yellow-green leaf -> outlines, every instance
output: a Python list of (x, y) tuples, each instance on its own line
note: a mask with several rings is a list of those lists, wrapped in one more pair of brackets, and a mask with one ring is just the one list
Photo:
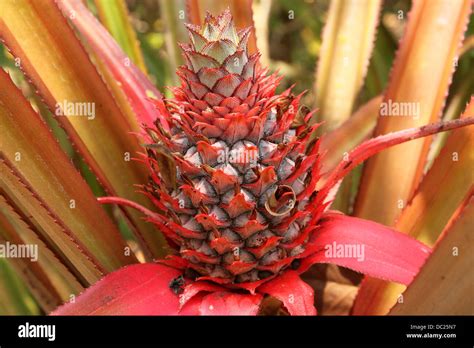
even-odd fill
[(104, 274), (135, 261), (134, 256), (124, 256), (125, 245), (115, 226), (97, 202), (89, 187), (75, 169), (44, 123), (4, 71), (0, 69), (0, 146), (0, 186), (4, 193), (24, 212), (41, 226), (45, 233), (44, 237), (51, 242), (77, 272), (76, 276), (83, 278), (86, 285), (96, 281)]
[[(109, 90), (93, 65), (84, 49), (55, 3), (47, 0), (28, 1), (0, 0), (0, 35), (15, 57), (19, 59), (22, 70), (26, 73), (38, 90), (45, 102), (54, 113), (63, 113), (71, 116), (56, 116), (58, 120), (68, 133), (77, 148), (105, 188), (109, 193), (133, 200), (145, 206), (153, 207), (147, 198), (136, 192), (134, 185), (146, 183), (147, 173), (144, 166), (132, 160), (142, 150), (136, 137), (130, 134), (130, 129), (126, 117), (116, 104)], [(130, 211), (128, 215), (139, 233), (138, 237), (144, 247), (149, 247), (148, 254), (158, 257), (165, 255), (163, 236), (151, 225), (143, 221), (139, 213)], [(73, 21), (76, 13), (70, 12), (69, 17)], [(72, 114), (67, 112), (68, 109), (77, 111)], [(76, 110), (79, 106), (90, 109)]]
[(0, 279), (2, 280), (0, 283), (0, 315), (38, 315), (40, 311), (37, 305), (34, 301), (25, 285), (12, 268), (8, 261), (8, 260), (0, 258)]
[(78, 294), (84, 289), (76, 278), (68, 270), (39, 237), (46, 234), (37, 231), (38, 226), (28, 219), (27, 215), (17, 211), (7, 201), (6, 197), (0, 194), (0, 235), (4, 240), (17, 246), (22, 245), (27, 245), (32, 251), (32, 258), (17, 258), (12, 260), (12, 264), (19, 270), (18, 274), (28, 286), (31, 292), (45, 311), (50, 311), (54, 309), (59, 305), (69, 300), (72, 295)]
[(184, 43), (189, 41), (185, 27), (186, 0), (160, 0), (160, 4), (162, 11), (162, 16), (164, 20), (165, 28), (164, 34), (165, 38), (166, 49), (169, 56), (169, 68), (171, 72), (172, 80), (174, 84), (178, 84), (178, 78), (175, 72), (178, 67), (183, 63), (183, 59), (179, 45), (179, 43)]
[[(380, 115), (375, 131), (375, 135), (384, 134), (437, 121), (441, 113), (449, 83), (455, 67), (455, 59), (458, 46), (463, 36), (471, 9), (471, 0), (434, 0), (432, 1), (415, 1), (409, 17), (408, 24), (395, 61), (388, 87), (385, 93)], [(355, 209), (355, 215), (391, 226), (420, 181), (426, 161), (426, 156), (432, 137), (427, 137), (394, 147), (370, 159), (365, 165)]]
[[(406, 233), (428, 245), (433, 246), (453, 214), (474, 189), (473, 179), (474, 163), (474, 133), (471, 126), (451, 131), (446, 144), (418, 188), (416, 193), (402, 213), (395, 226), (397, 230)], [(368, 277), (361, 286), (353, 309), (354, 314), (381, 315), (386, 314), (395, 303), (405, 288), (402, 285)], [(474, 117), (474, 96), (461, 117)]]
[(413, 282), (403, 294), (403, 303), (399, 303), (391, 310), (390, 315), (472, 315), (473, 311), (472, 291), (474, 286), (474, 280), (472, 276), (472, 267), (474, 263), (474, 254), (471, 249), (474, 242), (472, 230), (472, 223), (474, 219), (474, 197), (469, 202), (460, 215), (443, 233), (442, 239), (438, 242), (433, 252), (422, 269)]
[(319, 109), (318, 113), (320, 121), (324, 119), (323, 130), (328, 131), (338, 127), (351, 115), (355, 99), (363, 84), (372, 50), (381, 7), (381, 0), (333, 0), (330, 5), (327, 22), (323, 32), (322, 43), (319, 61), (317, 66), (315, 87), (316, 105)]
[(142, 53), (140, 49), (136, 34), (130, 23), (128, 10), (124, 0), (95, 0), (95, 4), (97, 8), (100, 19), (125, 52), (140, 69), (143, 73), (147, 72)]

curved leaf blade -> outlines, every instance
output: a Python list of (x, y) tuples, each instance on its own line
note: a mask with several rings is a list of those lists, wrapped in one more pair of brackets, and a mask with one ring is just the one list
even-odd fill
[[(409, 16), (408, 24), (398, 52), (384, 98), (385, 111), (381, 110), (381, 115), (376, 126), (375, 136), (411, 127), (419, 126), (438, 120), (441, 113), (448, 88), (454, 69), (457, 50), (464, 33), (471, 9), (471, 1), (467, 0), (448, 1), (444, 0), (415, 1)], [(405, 204), (413, 193), (421, 178), (431, 137), (398, 146), (374, 157), (367, 162), (364, 168), (361, 184), (355, 207), (355, 215), (391, 226), (400, 212), (399, 202)], [(401, 107), (405, 108), (400, 117)], [(439, 53), (433, 56), (433, 52)]]
[(203, 297), (200, 307), (200, 315), (230, 315), (249, 316), (253, 316), (257, 314), (259, 310), (259, 306), (262, 299), (262, 296), (258, 294), (243, 294), (227, 292), (213, 292)]
[(417, 273), (430, 253), (430, 249), (418, 241), (392, 229), (374, 222), (347, 216), (339, 213), (330, 212), (323, 215), (319, 227), (313, 234), (310, 241), (311, 246), (321, 250), (303, 260), (299, 272), (305, 271), (313, 263), (331, 263), (382, 279), (389, 279), (404, 284), (409, 284)]
[(353, 169), (358, 165), (376, 154), (390, 147), (424, 137), (442, 132), (464, 127), (471, 126), (474, 124), (474, 116), (450, 121), (431, 124), (416, 128), (411, 128), (383, 135), (371, 139), (364, 142), (349, 153), (328, 176), (326, 181), (319, 193), (320, 199), (332, 200), (332, 192), (337, 186), (338, 182), (342, 179)]
[[(389, 315), (472, 315), (472, 298), (473, 278), (471, 277), (474, 260), (474, 255), (470, 249), (473, 244), (472, 223), (474, 219), (474, 199), (472, 198), (460, 215), (443, 233), (442, 237), (435, 247), (432, 254), (417, 277), (403, 294), (403, 303), (398, 303), (391, 311)], [(430, 284), (429, 288), (425, 284)]]
[(381, 6), (381, 0), (333, 0), (330, 5), (327, 22), (323, 31), (321, 51), (316, 73), (315, 91), (319, 120), (325, 122), (322, 126), (322, 130), (329, 131), (336, 128), (346, 120), (351, 114), (356, 97), (363, 84), (375, 39)]
[(141, 264), (128, 266), (110, 274), (88, 289), (75, 300), (62, 306), (52, 313), (52, 315), (177, 315), (179, 311), (179, 297), (168, 287), (171, 281), (181, 275), (181, 271), (159, 264)]
[[(433, 246), (452, 215), (474, 189), (472, 171), (474, 167), (474, 132), (469, 128), (462, 128), (453, 131), (449, 136), (446, 144), (418, 188), (414, 196), (402, 213), (394, 227), (398, 230), (404, 232), (428, 245)], [(404, 289), (400, 285), (369, 278), (362, 283), (354, 305), (354, 314), (382, 315), (387, 313), (397, 300)], [(474, 98), (472, 98), (461, 118), (474, 117)]]
[(11, 263), (15, 265), (15, 268), (20, 270), (18, 273), (24, 280), (30, 291), (35, 297), (37, 301), (45, 311), (49, 311), (55, 308), (60, 304), (68, 300), (71, 295), (79, 293), (83, 288), (77, 280), (64, 266), (55, 255), (51, 252), (40, 238), (31, 221), (27, 221), (27, 216), (21, 216), (7, 201), (0, 193), (0, 238), (15, 245), (27, 245), (31, 248), (36, 248), (37, 252), (34, 259), (20, 258), (12, 259)]
[[(146, 183), (147, 172), (145, 167), (131, 160), (141, 149), (136, 137), (129, 134), (130, 128), (124, 115), (118, 107), (109, 91), (55, 2), (40, 0), (35, 2), (6, 0), (0, 2), (0, 36), (5, 42), (15, 57), (20, 59), (22, 69), (31, 80), (49, 108), (56, 114), (58, 110), (63, 112), (73, 105), (74, 109), (79, 106), (86, 107), (94, 110), (93, 115), (83, 109), (78, 111), (76, 116), (57, 116), (57, 120), (64, 127), (79, 151), (108, 192), (132, 199), (146, 206), (152, 206), (147, 198), (135, 191), (134, 184)], [(139, 240), (145, 239), (144, 249), (156, 257), (165, 255), (163, 238), (153, 227), (142, 220), (138, 214), (131, 212), (129, 216), (134, 224), (143, 236), (138, 235)], [(73, 12), (67, 15), (74, 17), (77, 13)]]
[(136, 34), (129, 20), (129, 15), (125, 0), (116, 0), (112, 1), (108, 0), (95, 0), (95, 4), (98, 10), (99, 16), (102, 22), (124, 51), (140, 69), (146, 75), (146, 68), (143, 56), (139, 46)]
[(89, 283), (96, 281), (103, 273), (109, 272), (136, 260), (132, 257), (125, 257), (124, 252), (125, 245), (115, 226), (97, 202), (89, 187), (72, 165), (44, 123), (12, 82), (7, 73), (0, 69), (0, 82), (2, 86), (0, 90), (0, 168), (2, 172), (0, 179), (1, 188), (5, 191), (23, 207), (31, 207), (26, 212), (39, 222), (50, 238), (82, 273)]

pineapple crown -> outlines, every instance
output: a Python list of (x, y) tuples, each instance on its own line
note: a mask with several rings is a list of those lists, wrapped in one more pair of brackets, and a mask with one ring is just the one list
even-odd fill
[[(225, 115), (234, 112), (247, 112), (246, 106), (253, 107), (257, 99), (255, 82), (259, 79), (259, 75), (263, 75), (268, 71), (259, 71), (257, 65), (260, 54), (256, 53), (249, 56), (247, 50), (247, 43), (251, 34), (251, 27), (237, 31), (234, 25), (230, 11), (226, 10), (220, 15), (215, 17), (208, 13), (203, 26), (186, 25), (190, 38), (190, 44), (181, 44), (186, 65), (179, 68), (177, 72), (181, 79), (182, 89), (173, 89), (176, 99), (191, 98), (194, 105), (202, 110), (212, 109), (220, 115)], [(278, 81), (272, 80), (267, 84), (270, 88)]]
[[(258, 59), (258, 54), (254, 54), (249, 60), (247, 49), (247, 43), (251, 33), (251, 27), (237, 31), (234, 25), (232, 16), (229, 8), (216, 18), (207, 12), (203, 27), (189, 24), (186, 25), (190, 38), (191, 43), (187, 44), (181, 44), (188, 69), (199, 75), (200, 82), (208, 88), (213, 90), (217, 81), (224, 76), (229, 75), (228, 82), (236, 87), (244, 81), (253, 77), (255, 64)], [(231, 91), (220, 90), (224, 96), (229, 96)]]

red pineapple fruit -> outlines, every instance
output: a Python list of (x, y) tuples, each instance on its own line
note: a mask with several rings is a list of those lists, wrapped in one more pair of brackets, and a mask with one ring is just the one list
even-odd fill
[[(258, 63), (259, 53), (248, 56), (247, 41), (251, 32), (249, 28), (236, 32), (230, 12), (226, 11), (218, 17), (207, 15), (204, 27), (187, 26), (192, 44), (181, 45), (187, 65), (179, 68), (181, 86), (173, 89), (175, 99), (166, 101), (164, 112), (172, 129), (168, 133), (157, 123), (157, 129), (147, 129), (150, 136), (165, 147), (168, 155), (177, 166), (176, 180), (161, 175), (156, 150), (148, 150), (153, 180), (146, 188), (163, 213), (163, 221), (172, 220), (165, 228), (170, 238), (180, 246), (180, 254), (197, 273), (223, 283), (252, 282), (276, 275), (302, 253), (311, 227), (307, 223), (316, 212), (310, 204), (318, 177), (318, 146), (308, 141), (313, 128), (307, 124), (311, 114), (298, 107), (300, 96), (293, 97), (288, 90), (281, 94), (274, 93), (280, 79), (275, 74), (267, 76), (267, 69), (262, 69)], [(163, 156), (163, 149), (160, 145), (159, 156)]]

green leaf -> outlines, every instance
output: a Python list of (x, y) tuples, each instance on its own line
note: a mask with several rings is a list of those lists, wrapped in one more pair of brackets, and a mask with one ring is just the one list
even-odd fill
[(178, 78), (175, 72), (178, 67), (183, 63), (183, 59), (180, 48), (178, 44), (188, 42), (188, 37), (184, 25), (185, 21), (184, 14), (186, 10), (186, 1), (182, 0), (160, 0), (160, 7), (162, 10), (162, 16), (166, 28), (164, 33), (166, 48), (166, 50), (169, 56), (169, 67), (171, 74), (173, 84), (178, 84)]
[(39, 309), (27, 289), (25, 285), (9, 264), (8, 260), (0, 258), (0, 315), (39, 315)]
[(124, 51), (140, 69), (144, 73), (146, 73), (146, 69), (143, 56), (139, 46), (135, 32), (131, 25), (127, 8), (124, 0), (95, 0), (95, 4), (101, 21), (106, 27)]

